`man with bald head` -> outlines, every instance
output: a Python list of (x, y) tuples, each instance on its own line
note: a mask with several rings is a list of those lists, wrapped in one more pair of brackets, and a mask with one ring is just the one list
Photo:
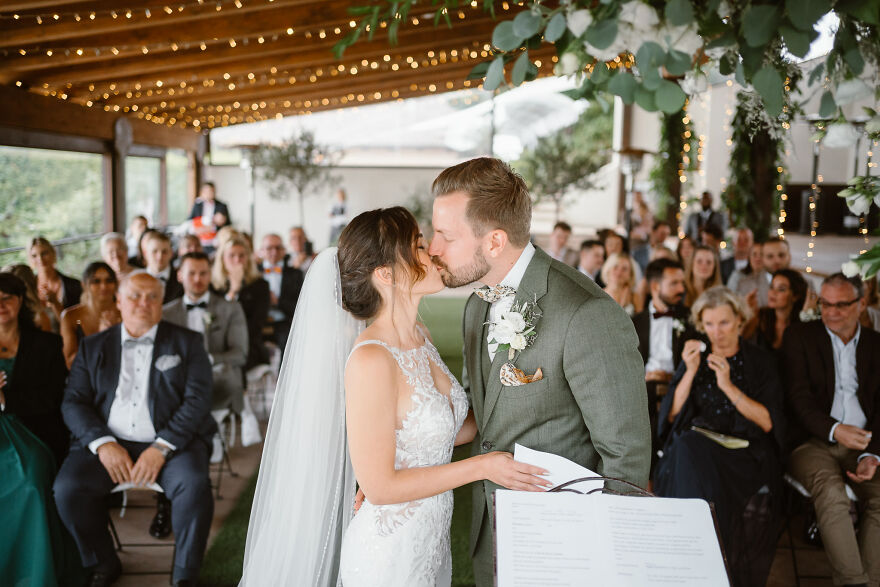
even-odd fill
[(175, 585), (196, 585), (214, 508), (208, 474), (209, 445), (216, 427), (210, 415), (212, 392), (211, 366), (199, 333), (162, 321), (163, 282), (143, 271), (134, 271), (121, 279), (117, 303), (123, 323), (84, 339), (72, 366), (62, 405), (63, 417), (72, 434), (71, 452), (62, 464), (53, 488), (60, 517), (78, 545), (83, 565), (92, 571), (90, 587), (111, 585), (121, 574), (121, 565), (108, 530), (108, 515), (105, 499), (117, 485), (132, 484), (140, 486), (158, 485), (172, 504), (172, 524), (177, 546), (173, 578)]

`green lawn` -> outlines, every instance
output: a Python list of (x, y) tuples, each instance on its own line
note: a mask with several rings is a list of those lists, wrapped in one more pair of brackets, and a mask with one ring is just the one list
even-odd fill
[[(247, 528), (257, 475), (255, 475), (239, 497), (238, 501), (206, 554), (199, 581), (201, 585), (216, 587), (235, 587), (240, 580)], [(436, 298), (423, 301), (420, 310), (421, 319), (428, 327), (440, 353), (456, 377), (460, 377), (462, 366), (461, 321), (465, 299)], [(453, 585), (457, 587), (473, 586), (474, 582), (471, 562), (468, 552), (469, 531), (471, 514), (471, 486), (455, 489), (455, 508), (453, 514), (451, 537), (453, 561)], [(462, 446), (455, 450), (453, 460), (466, 458), (470, 451), (470, 446)]]

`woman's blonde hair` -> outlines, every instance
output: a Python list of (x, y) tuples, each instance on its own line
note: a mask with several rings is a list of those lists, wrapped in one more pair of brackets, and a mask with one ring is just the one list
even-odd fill
[(228, 283), (228, 273), (223, 262), (223, 258), (226, 251), (233, 247), (238, 246), (243, 247), (246, 252), (246, 259), (244, 273), (244, 285), (249, 284), (261, 277), (254, 260), (251, 248), (246, 240), (240, 236), (234, 235), (221, 244), (216, 252), (212, 269), (211, 283), (214, 288), (219, 291), (226, 290)]
[(604, 263), (600, 271), (601, 280), (606, 284), (610, 284), (609, 280), (612, 269), (619, 260), (624, 260), (628, 262), (629, 266), (628, 286), (631, 288), (635, 288), (635, 271), (632, 258), (627, 253), (612, 253)]
[(736, 315), (745, 323), (751, 318), (752, 314), (751, 310), (743, 298), (725, 286), (720, 285), (709, 288), (698, 297), (691, 310), (691, 319), (696, 328), (700, 332), (705, 332), (701, 317), (704, 310), (717, 308), (725, 305), (729, 306)]
[(720, 259), (718, 253), (713, 249), (705, 245), (696, 245), (690, 260), (687, 264), (685, 275), (685, 279), (686, 295), (685, 304), (690, 305), (694, 303), (698, 293), (696, 287), (695, 278), (693, 273), (693, 269), (697, 254), (701, 251), (709, 252), (712, 256), (714, 261), (714, 267), (712, 275), (710, 276), (704, 286), (704, 291), (716, 286), (723, 285), (721, 277)]

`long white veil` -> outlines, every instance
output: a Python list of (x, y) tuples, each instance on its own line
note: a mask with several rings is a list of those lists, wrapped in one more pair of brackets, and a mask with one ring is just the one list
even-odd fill
[(365, 325), (342, 308), (337, 253), (334, 246), (320, 253), (309, 268), (298, 302), (282, 364), (264, 447), (248, 530), (241, 586), (262, 587), (269, 585), (336, 586), (343, 530), (351, 519), (355, 488), (355, 480), (347, 449), (345, 424), (344, 367), (354, 341)]

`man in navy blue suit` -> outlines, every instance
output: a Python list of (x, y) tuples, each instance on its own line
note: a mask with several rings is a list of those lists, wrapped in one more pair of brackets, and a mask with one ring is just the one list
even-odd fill
[(84, 566), (92, 569), (91, 587), (111, 585), (121, 574), (121, 565), (108, 530), (108, 515), (105, 499), (116, 485), (128, 483), (139, 485), (159, 484), (172, 505), (172, 526), (178, 547), (173, 574), (174, 585), (195, 585), (205, 548), (213, 512), (208, 466), (210, 439), (217, 427), (210, 415), (212, 391), (211, 366), (199, 334), (162, 321), (163, 283), (140, 270), (127, 275), (120, 284), (118, 304), (123, 323), (84, 339), (71, 369), (62, 405), (63, 417), (74, 438), (71, 449), (58, 474), (53, 488), (59, 515), (77, 543)]

